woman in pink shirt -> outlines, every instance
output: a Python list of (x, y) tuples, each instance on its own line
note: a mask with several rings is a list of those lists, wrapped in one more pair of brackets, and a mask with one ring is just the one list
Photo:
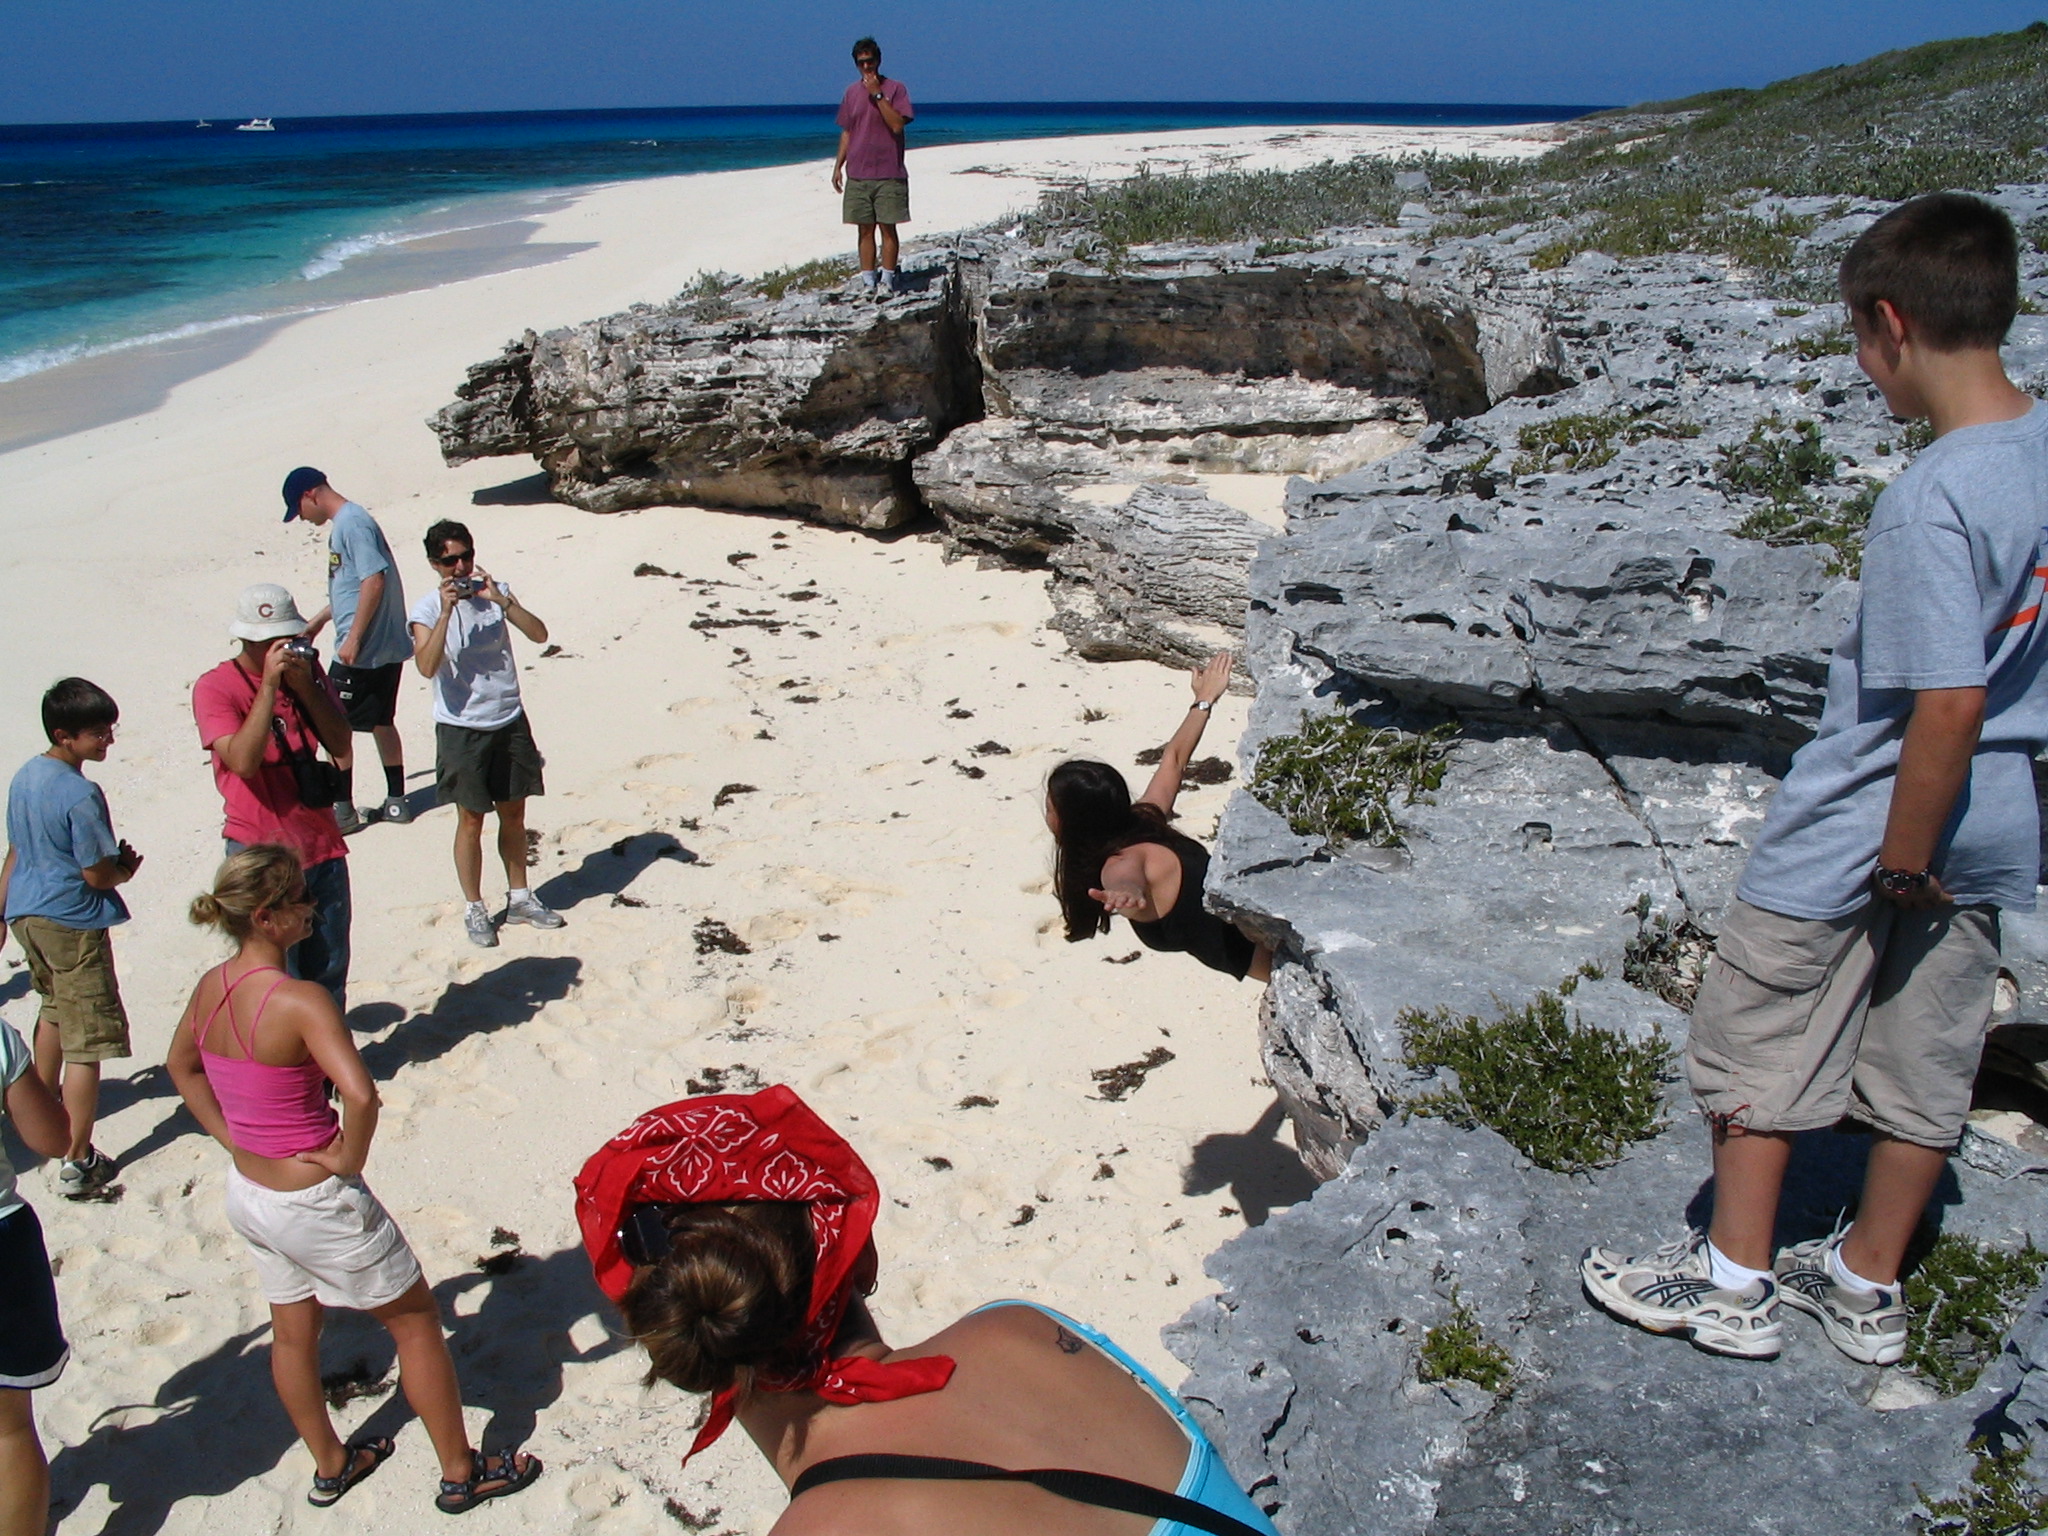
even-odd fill
[[(329, 1417), (320, 1378), (319, 1339), (325, 1306), (366, 1310), (389, 1330), (398, 1349), (400, 1385), (433, 1441), (443, 1474), (436, 1506), (452, 1514), (524, 1488), (541, 1473), (538, 1459), (511, 1450), (486, 1457), (471, 1446), (462, 1418), (460, 1392), (435, 1300), (402, 1233), (361, 1177), (380, 1109), (376, 1089), (333, 1000), (322, 986), (285, 975), (284, 956), (312, 927), (313, 909), (299, 856), (279, 844), (260, 844), (229, 856), (209, 893), (194, 898), (191, 921), (219, 929), (237, 943), (236, 955), (201, 978), (176, 1029), (167, 1064), (190, 1112), (234, 1156), (225, 1194), (228, 1219), (248, 1245), (273, 1317), (272, 1376), (279, 1397), (316, 1463), (309, 1503), (331, 1506), (395, 1450), (389, 1437), (359, 1437), (344, 1446)], [(338, 1117), (329, 1100), (330, 1085), (344, 1110)]]

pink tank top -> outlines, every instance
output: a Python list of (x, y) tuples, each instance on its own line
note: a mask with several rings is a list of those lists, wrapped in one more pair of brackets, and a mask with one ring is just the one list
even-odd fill
[[(328, 1078), (316, 1060), (293, 1066), (268, 1065), (253, 1059), (256, 1028), (272, 994), (287, 976), (275, 967), (257, 966), (229, 982), (225, 963), (221, 968), (222, 996), (199, 1033), (197, 1041), (206, 1072), (238, 1149), (258, 1156), (282, 1159), (330, 1145), (339, 1129), (339, 1120), (327, 1097)], [(231, 998), (242, 981), (261, 971), (274, 971), (278, 977), (264, 994), (245, 1034), (237, 1027)], [(229, 1032), (244, 1054), (240, 1059), (221, 1056), (205, 1048), (211, 1030), (223, 1009), (227, 1011)]]

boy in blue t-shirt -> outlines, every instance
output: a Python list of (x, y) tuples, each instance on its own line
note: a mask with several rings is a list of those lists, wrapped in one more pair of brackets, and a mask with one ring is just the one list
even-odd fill
[(128, 843), (115, 838), (104, 793), (81, 772), (83, 763), (104, 761), (115, 734), (119, 708), (103, 690), (81, 678), (65, 678), (46, 691), (40, 708), (50, 750), (26, 763), (10, 784), (6, 815), (8, 851), (0, 873), (0, 910), (26, 957), (41, 1004), (35, 1040), (36, 1073), (52, 1091), (60, 1087), (71, 1136), (58, 1173), (58, 1193), (73, 1199), (91, 1196), (112, 1178), (116, 1164), (91, 1145), (102, 1061), (130, 1055), (129, 1024), (120, 998), (108, 930), (130, 915), (116, 888), (133, 877), (143, 860)]
[[(1893, 1364), (1903, 1355), (1909, 1325), (1898, 1276), (1907, 1245), (1963, 1132), (1999, 972), (2001, 909), (2032, 911), (2042, 866), (2032, 760), (2048, 741), (2048, 628), (2041, 611), (2048, 564), (2048, 409), (2008, 381), (1998, 352), (2018, 307), (2017, 239), (2006, 215), (1979, 198), (1944, 193), (1912, 200), (1878, 220), (1847, 252), (1839, 277), (1864, 369), (1897, 417), (1929, 419), (1936, 439), (1879, 498), (1865, 536), (1860, 614), (1835, 652), (1820, 731), (1795, 757), (1751, 853), (1694, 1010), (1687, 1050), (1690, 1083), (1715, 1135), (1713, 1223), (1639, 1260), (1596, 1246), (1581, 1259), (1587, 1293), (1612, 1314), (1720, 1353), (1762, 1359), (1780, 1351), (1779, 1301), (1816, 1317), (1835, 1346), (1860, 1363)], [(1773, 1252), (1775, 1215), (1794, 1136), (1849, 1117), (1875, 1131), (1857, 1216), (1845, 1230)]]

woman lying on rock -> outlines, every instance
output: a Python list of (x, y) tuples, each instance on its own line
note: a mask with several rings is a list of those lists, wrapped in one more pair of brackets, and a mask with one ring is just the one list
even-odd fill
[(773, 1536), (856, 1531), (872, 1536), (1197, 1536), (1277, 1536), (1177, 1401), (1150, 1373), (1100, 1334), (1036, 1303), (993, 1302), (903, 1350), (884, 1343), (863, 1299), (875, 1289), (879, 1261), (870, 1235), (880, 1193), (860, 1157), (786, 1087), (684, 1100), (647, 1113), (591, 1156), (576, 1180), (578, 1222), (599, 1283), (650, 1356), (649, 1376), (713, 1398), (691, 1456), (738, 1420), (792, 1493)]
[(1055, 883), (1069, 941), (1082, 941), (1109, 930), (1112, 913), (1125, 915), (1139, 941), (1155, 951), (1187, 952), (1208, 966), (1238, 979), (1268, 980), (1272, 952), (1204, 908), (1202, 895), (1210, 857), (1205, 847), (1170, 826), (1184, 771), (1202, 737), (1214, 704), (1227, 688), (1233, 657), (1222, 651), (1191, 676), (1195, 701), (1165, 747), (1150, 784), (1134, 804), (1122, 774), (1107, 763), (1075, 758), (1058, 765), (1048, 778), (1045, 818), (1057, 844)]
[[(389, 1436), (338, 1439), (323, 1395), (318, 1346), (325, 1307), (368, 1311), (389, 1331), (397, 1348), (400, 1387), (427, 1428), (442, 1469), (436, 1508), (456, 1514), (527, 1487), (543, 1470), (538, 1458), (512, 1451), (486, 1456), (472, 1447), (463, 1422), (461, 1396), (435, 1300), (401, 1231), (360, 1177), (377, 1121), (377, 1093), (333, 998), (324, 986), (286, 977), (284, 953), (312, 932), (314, 911), (299, 858), (281, 845), (257, 844), (227, 858), (211, 891), (193, 900), (191, 921), (220, 929), (237, 943), (237, 954), (201, 978), (174, 1033), (167, 1067), (188, 1109), (233, 1156), (225, 1199), (228, 1222), (246, 1241), (272, 1315), (271, 1369), (278, 1396), (316, 1463), (308, 1503), (331, 1506), (394, 1453)], [(327, 1094), (331, 1083), (346, 1113), (338, 1118)]]

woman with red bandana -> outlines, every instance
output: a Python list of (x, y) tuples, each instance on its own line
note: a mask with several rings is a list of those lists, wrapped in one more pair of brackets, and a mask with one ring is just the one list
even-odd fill
[(576, 1180), (578, 1218), (597, 1278), (650, 1356), (649, 1377), (713, 1396), (710, 1413), (691, 1450), (694, 1455), (737, 1419), (792, 1492), (775, 1536), (814, 1536), (855, 1528), (870, 1536), (971, 1531), (988, 1536), (1277, 1536), (1178, 1402), (1145, 1368), (1094, 1330), (1034, 1303), (993, 1302), (907, 1349), (885, 1344), (863, 1298), (874, 1289), (879, 1262), (870, 1234), (880, 1195), (859, 1156), (785, 1086), (754, 1094), (683, 1100), (644, 1115), (592, 1157)]

